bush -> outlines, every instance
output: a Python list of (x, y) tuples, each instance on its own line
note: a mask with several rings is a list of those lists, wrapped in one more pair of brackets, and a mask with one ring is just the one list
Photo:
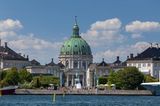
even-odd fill
[(158, 82), (158, 79), (155, 78), (149, 75), (145, 75), (144, 78), (144, 82)]
[(16, 68), (12, 68), (11, 70), (8, 70), (6, 75), (4, 79), (4, 81), (5, 81), (10, 85), (17, 85), (19, 81), (19, 76), (18, 72)]
[(54, 86), (58, 86), (59, 84), (59, 78), (52, 76), (37, 76), (33, 78), (33, 86), (37, 88), (41, 87), (41, 86), (45, 88), (50, 86), (48, 85), (50, 84), (54, 84)]
[(143, 81), (144, 80), (144, 76), (137, 68), (133, 67), (126, 67), (128, 68), (124, 68), (123, 70), (117, 72), (116, 85), (118, 88), (125, 89), (134, 89), (138, 87)]
[(33, 79), (31, 74), (25, 69), (21, 69), (20, 71), (19, 69), (19, 74), (20, 82), (23, 83), (27, 82), (31, 82), (32, 80)]
[(107, 77), (99, 77), (98, 80), (98, 84), (107, 84), (107, 80), (108, 82)]

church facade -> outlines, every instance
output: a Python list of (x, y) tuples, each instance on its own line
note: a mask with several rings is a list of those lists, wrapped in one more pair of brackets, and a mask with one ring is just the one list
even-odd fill
[(82, 86), (86, 86), (86, 70), (88, 69), (88, 65), (93, 62), (93, 58), (92, 53), (90, 47), (86, 41), (79, 35), (79, 27), (76, 21), (75, 24), (73, 27), (73, 32), (70, 38), (64, 42), (64, 43), (61, 48), (59, 57), (59, 61), (65, 66), (64, 75), (64, 85), (67, 86), (75, 86), (75, 80), (78, 75), (80, 82)]

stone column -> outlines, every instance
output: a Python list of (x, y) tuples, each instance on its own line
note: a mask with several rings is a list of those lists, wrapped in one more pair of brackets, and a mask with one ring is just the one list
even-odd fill
[(77, 63), (78, 61), (78, 70), (80, 67), (79, 63), (80, 63), (78, 59)]
[(74, 77), (73, 79), (74, 76), (72, 74), (72, 86), (74, 86)]
[(83, 78), (82, 82), (82, 86), (85, 86), (84, 81), (85, 83), (85, 75), (83, 73), (82, 78)]
[(67, 79), (66, 83), (68, 84), (66, 84), (68, 88), (69, 79), (69, 75), (67, 73)]

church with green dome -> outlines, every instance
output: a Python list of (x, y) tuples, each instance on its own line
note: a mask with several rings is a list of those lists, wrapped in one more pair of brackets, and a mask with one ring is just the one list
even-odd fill
[(85, 86), (86, 86), (86, 72), (88, 68), (88, 65), (93, 62), (93, 58), (90, 46), (88, 44), (80, 35), (79, 32), (79, 27), (75, 18), (75, 25), (73, 27), (73, 31), (71, 37), (63, 43), (63, 44), (60, 51), (59, 60), (65, 67), (64, 74), (64, 81), (65, 86), (72, 87), (70, 86), (74, 87), (76, 83), (76, 78), (78, 77), (80, 83), (82, 87)]

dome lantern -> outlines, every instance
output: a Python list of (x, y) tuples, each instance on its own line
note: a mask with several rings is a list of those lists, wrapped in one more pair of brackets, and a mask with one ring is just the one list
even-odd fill
[(75, 25), (73, 27), (73, 32), (71, 37), (80, 37), (79, 34), (79, 27), (77, 23), (77, 16), (75, 16)]

